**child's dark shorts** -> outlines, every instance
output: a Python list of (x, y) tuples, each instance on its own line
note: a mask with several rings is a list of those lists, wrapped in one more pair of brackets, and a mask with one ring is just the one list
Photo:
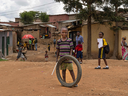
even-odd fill
[(81, 58), (82, 60), (83, 56), (81, 51), (77, 51), (77, 55), (76, 58)]
[(104, 48), (100, 49), (99, 48), (99, 53), (98, 58), (103, 59), (105, 59), (106, 58), (105, 53), (105, 52)]

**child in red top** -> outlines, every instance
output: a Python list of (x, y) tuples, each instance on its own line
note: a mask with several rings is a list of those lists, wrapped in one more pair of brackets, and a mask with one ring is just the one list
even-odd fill
[(78, 41), (78, 44), (75, 49), (77, 52), (77, 56), (76, 57), (78, 60), (78, 62), (80, 57), (81, 61), (80, 64), (82, 64), (82, 60), (83, 56), (82, 57), (82, 52), (81, 52), (83, 49), (82, 45), (80, 41)]
[(47, 63), (48, 59), (48, 55), (46, 50), (45, 52), (45, 60)]

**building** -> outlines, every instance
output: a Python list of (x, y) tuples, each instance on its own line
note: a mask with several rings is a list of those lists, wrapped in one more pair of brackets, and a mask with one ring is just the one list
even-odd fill
[(13, 53), (13, 37), (12, 30), (2, 29), (0, 29), (0, 53), (3, 53), (1, 54), (0, 54), (0, 58), (2, 55), (6, 56)]
[[(19, 27), (19, 23), (17, 22), (0, 22), (0, 29), (11, 30), (12, 30), (13, 40), (13, 49), (14, 53), (17, 47), (17, 39), (18, 35), (17, 37), (18, 31), (16, 28), (16, 27)], [(18, 28), (18, 29), (19, 29), (20, 28)]]
[[(92, 22), (91, 38), (91, 54), (93, 59), (99, 58), (98, 57), (98, 53), (97, 38), (99, 38), (99, 32), (102, 32), (100, 31), (104, 32), (105, 36), (104, 34), (104, 40), (105, 38), (110, 47), (110, 51), (109, 54), (106, 55), (107, 58), (110, 58), (113, 54), (114, 49), (115, 37), (115, 32), (109, 28), (116, 25), (115, 24), (114, 21), (112, 26), (108, 25), (108, 23), (109, 22), (105, 21), (104, 25), (100, 24), (96, 22)], [(88, 34), (87, 29), (87, 24), (82, 24), (84, 25), (80, 25), (70, 26), (68, 27), (69, 33), (68, 37), (72, 39), (74, 44), (74, 48), (76, 45), (76, 39), (77, 31), (79, 31), (81, 35), (82, 35), (84, 40), (83, 49), (83, 53), (84, 57), (86, 57), (87, 51), (87, 42), (88, 36), (87, 38)], [(122, 37), (125, 36), (127, 37), (128, 35), (128, 27), (125, 25), (123, 25), (124, 22), (119, 22), (120, 27), (121, 29), (119, 31), (119, 36), (118, 51), (118, 59), (121, 59), (122, 58), (121, 45), (120, 46), (122, 39)], [(126, 42), (128, 42), (128, 39), (126, 39)], [(126, 23), (128, 24), (128, 22), (125, 22)]]
[[(53, 41), (54, 36), (53, 35), (55, 32), (55, 26), (54, 26), (47, 22), (48, 23), (44, 22), (46, 23), (42, 23), (30, 24), (22, 26), (22, 30), (23, 30), (21, 33), (21, 37), (18, 39), (22, 39), (23, 36), (27, 34), (31, 34), (35, 39), (36, 37), (39, 43), (43, 43), (43, 42), (52, 40)], [(27, 39), (24, 39), (22, 40), (23, 42), (28, 41)]]
[(76, 17), (76, 14), (59, 14), (57, 15), (49, 15), (49, 22), (51, 22), (55, 27), (56, 25), (56, 27), (59, 31), (59, 22), (67, 20), (75, 20), (76, 19), (75, 15)]

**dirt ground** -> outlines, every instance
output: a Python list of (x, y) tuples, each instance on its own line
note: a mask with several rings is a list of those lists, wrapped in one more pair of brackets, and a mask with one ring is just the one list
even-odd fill
[[(97, 60), (84, 60), (82, 65), (81, 63), (82, 71), (82, 77), (78, 85), (78, 87), (69, 88), (65, 87), (62, 87), (57, 78), (55, 72), (52, 76), (51, 74), (55, 64), (55, 57), (54, 50), (53, 46), (51, 52), (49, 52), (49, 62), (44, 62), (44, 51), (46, 50), (46, 46), (42, 45), (38, 49), (38, 51), (28, 51), (27, 54), (28, 60), (24, 62), (25, 61), (20, 61), (20, 60), (16, 62), (14, 61), (16, 58), (17, 54), (15, 53), (12, 55), (8, 57), (9, 61), (0, 62), (0, 96), (128, 96), (128, 62), (125, 62), (121, 60), (113, 60), (109, 59), (107, 60), (110, 68), (109, 70), (99, 69), (101, 70), (97, 70), (93, 69), (97, 66)], [(102, 60), (102, 65), (100, 66), (104, 67), (105, 66)]]

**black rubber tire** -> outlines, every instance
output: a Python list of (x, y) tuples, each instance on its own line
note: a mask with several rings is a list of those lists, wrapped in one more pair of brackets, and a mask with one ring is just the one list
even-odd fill
[[(62, 86), (68, 87), (72, 87), (79, 83), (80, 80), (82, 75), (82, 71), (81, 66), (78, 60), (74, 57), (70, 55), (65, 55), (67, 56), (63, 56), (62, 59), (61, 57), (57, 64), (56, 69), (56, 74), (58, 79)], [(60, 69), (59, 68), (63, 61), (65, 60), (68, 59), (74, 61), (75, 64), (76, 62), (77, 69), (78, 73), (77, 71), (77, 76), (76, 80), (72, 83), (66, 83), (62, 78), (60, 74)]]

